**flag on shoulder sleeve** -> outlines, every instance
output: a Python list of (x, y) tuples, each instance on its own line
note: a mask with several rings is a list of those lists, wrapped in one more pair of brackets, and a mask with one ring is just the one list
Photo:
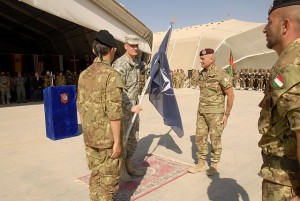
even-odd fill
[(234, 62), (233, 59), (232, 50), (230, 50), (229, 66), (228, 70), (228, 74), (233, 77), (234, 66)]
[(176, 99), (174, 92), (172, 83), (171, 79), (169, 66), (166, 54), (166, 50), (172, 30), (172, 26), (171, 25), (163, 40), (158, 51), (154, 56), (152, 60), (150, 72), (151, 77), (149, 87), (149, 99), (150, 101), (162, 116), (164, 120), (165, 125), (170, 126), (179, 137), (183, 137), (183, 128), (180, 114)]

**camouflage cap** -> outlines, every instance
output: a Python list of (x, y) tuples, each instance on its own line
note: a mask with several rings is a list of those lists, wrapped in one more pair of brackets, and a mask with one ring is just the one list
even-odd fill
[(127, 43), (131, 45), (138, 45), (139, 43), (139, 37), (135, 35), (127, 35), (125, 38), (125, 43)]
[(274, 0), (269, 9), (268, 14), (270, 15), (272, 11), (273, 11), (279, 8), (293, 5), (300, 5), (300, 0)]
[(206, 49), (201, 50), (199, 54), (199, 56), (202, 56), (212, 54), (214, 53), (214, 50), (210, 48), (204, 48)]

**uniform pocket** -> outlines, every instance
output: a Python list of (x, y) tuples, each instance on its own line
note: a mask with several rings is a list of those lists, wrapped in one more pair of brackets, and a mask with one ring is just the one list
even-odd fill
[(207, 83), (207, 88), (209, 91), (209, 92), (214, 94), (218, 92), (220, 90), (220, 86), (218, 82), (210, 82), (212, 83)]
[(121, 160), (120, 158), (114, 159), (110, 158), (110, 157), (109, 155), (105, 164), (105, 175), (118, 176), (120, 175)]
[(88, 166), (90, 170), (99, 170), (102, 163), (104, 163), (105, 159), (105, 152), (98, 150), (100, 149), (89, 147), (87, 147), (86, 150), (86, 154), (88, 162)]

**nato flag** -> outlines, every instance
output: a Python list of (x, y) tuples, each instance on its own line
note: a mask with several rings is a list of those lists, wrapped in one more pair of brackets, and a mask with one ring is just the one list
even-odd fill
[(179, 137), (183, 137), (183, 128), (180, 114), (176, 99), (174, 92), (170, 74), (170, 70), (166, 54), (166, 50), (172, 30), (172, 26), (171, 25), (160, 46), (159, 50), (154, 56), (152, 60), (150, 72), (151, 79), (149, 89), (149, 99), (150, 101), (162, 116), (164, 120), (165, 125), (170, 126)]

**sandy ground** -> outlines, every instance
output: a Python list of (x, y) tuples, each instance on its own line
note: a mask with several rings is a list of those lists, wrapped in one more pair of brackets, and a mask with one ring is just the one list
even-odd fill
[[(20, 200), (25, 201), (89, 201), (88, 188), (77, 182), (77, 178), (89, 174), (86, 162), (82, 136), (55, 141), (46, 138), (44, 111), (44, 104), (27, 104), (25, 105), (12, 105), (8, 107), (0, 106), (0, 129), (1, 133), (0, 152), (0, 179), (0, 194), (1, 200), (10, 201)], [(207, 177), (205, 173), (187, 174), (139, 199), (143, 201), (206, 201), (210, 200), (219, 201), (251, 200), (256, 201), (261, 200), (261, 179), (257, 174), (262, 162), (257, 144), (260, 138), (257, 128), (257, 122), (260, 110), (257, 106), (264, 94), (258, 91), (235, 91), (235, 101), (228, 124), (223, 133), (223, 151), (219, 168), (219, 175), (212, 177)], [(194, 141), (196, 117), (199, 95), (199, 90), (187, 88), (175, 90), (177, 100), (181, 113), (185, 135), (179, 139), (174, 132), (170, 131), (170, 127), (164, 125), (162, 118), (149, 101), (147, 95), (142, 105), (144, 109), (140, 115), (141, 122), (140, 139), (135, 157), (141, 156), (151, 153), (183, 163), (193, 165), (196, 159)]]

